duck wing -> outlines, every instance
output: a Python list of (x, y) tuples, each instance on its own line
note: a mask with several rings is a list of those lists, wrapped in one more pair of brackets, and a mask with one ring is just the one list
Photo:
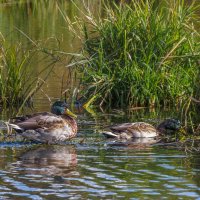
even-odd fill
[(134, 123), (124, 123), (112, 126), (109, 127), (111, 131), (112, 132), (106, 132), (103, 134), (105, 134), (109, 137), (127, 138), (126, 139), (137, 137), (153, 137), (157, 136), (157, 131), (154, 126), (151, 125), (147, 123), (143, 122), (136, 122)]
[(29, 115), (19, 116), (11, 118), (10, 121), (13, 123), (17, 123), (25, 121), (34, 117), (41, 116), (48, 116), (55, 115), (49, 112), (39, 112), (34, 114)]
[[(40, 128), (49, 128), (53, 126), (55, 127), (55, 126), (64, 124), (64, 119), (63, 121), (62, 117), (55, 115), (51, 113), (39, 113), (32, 115), (28, 115), (21, 118), (17, 118), (17, 119), (13, 124), (18, 126), (19, 128), (17, 129), (23, 131), (28, 130), (34, 130)], [(14, 125), (13, 128), (15, 128)], [(12, 127), (12, 124), (11, 125)]]
[(136, 124), (134, 123), (122, 123), (120, 124), (109, 126), (109, 129), (115, 132), (115, 131), (118, 132), (122, 132), (133, 126), (133, 124)]

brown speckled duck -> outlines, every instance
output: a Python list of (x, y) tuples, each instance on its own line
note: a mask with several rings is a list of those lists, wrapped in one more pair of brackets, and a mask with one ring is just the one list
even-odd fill
[(70, 139), (76, 136), (77, 132), (77, 124), (75, 120), (76, 115), (71, 112), (68, 108), (67, 104), (65, 102), (61, 101), (57, 101), (52, 105), (51, 112), (37, 113), (32, 115), (28, 115), (20, 117), (13, 118), (13, 121), (8, 125), (11, 127), (17, 132), (19, 133), (25, 138), (29, 140), (43, 143), (52, 144), (56, 144)]
[(124, 123), (116, 125), (110, 126), (108, 131), (103, 132), (104, 135), (109, 138), (123, 139), (140, 138), (152, 138), (166, 133), (170, 133), (176, 131), (180, 129), (181, 125), (180, 121), (176, 119), (167, 119), (164, 121), (156, 128), (153, 126), (147, 123), (143, 122), (128, 123)]

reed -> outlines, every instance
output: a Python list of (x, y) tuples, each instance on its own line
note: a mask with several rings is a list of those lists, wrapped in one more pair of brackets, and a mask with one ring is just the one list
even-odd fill
[(90, 10), (86, 8), (85, 19), (76, 18), (76, 22), (72, 22), (65, 18), (69, 25), (70, 30), (76, 34), (82, 41), (83, 46), (80, 54), (76, 56), (71, 64), (77, 66), (82, 75), (82, 86), (85, 88), (84, 93), (89, 98), (96, 96), (96, 104), (121, 107), (152, 106), (181, 105), (185, 104), (191, 96), (196, 96), (199, 91), (195, 88), (199, 87), (198, 83), (200, 51), (200, 35), (197, 29), (200, 20), (196, 13), (199, 8), (195, 2), (189, 5), (183, 0), (171, 1), (165, 1), (159, 4), (154, 1), (143, 0), (139, 1), (132, 0), (129, 4), (122, 4), (108, 3), (104, 4), (103, 16), (95, 17)]
[(45, 82), (49, 74), (52, 70), (53, 65), (49, 65), (38, 71), (31, 65), (31, 61), (35, 58), (38, 49), (34, 47), (34, 50), (27, 50), (23, 48), (20, 44), (12, 45), (8, 45), (5, 40), (2, 39), (1, 43), (0, 54), (0, 106), (7, 107), (7, 106), (12, 107), (23, 107), (23, 105), (30, 103), (33, 96), (41, 87)]

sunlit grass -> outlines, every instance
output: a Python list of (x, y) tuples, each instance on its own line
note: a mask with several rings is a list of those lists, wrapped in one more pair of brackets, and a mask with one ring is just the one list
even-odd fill
[(47, 67), (42, 67), (39, 71), (34, 68), (31, 64), (32, 60), (38, 57), (36, 55), (39, 50), (35, 46), (32, 50), (31, 48), (28, 50), (23, 48), (20, 44), (12, 45), (8, 45), (2, 36), (0, 54), (0, 106), (8, 107), (21, 107), (26, 104), (30, 103), (33, 96), (41, 87), (45, 82), (47, 78), (53, 67), (52, 63), (46, 66)]
[(99, 105), (108, 105), (120, 107), (128, 106), (132, 107), (139, 106), (151, 106), (186, 105), (190, 97), (198, 95), (199, 92), (197, 83), (199, 78), (200, 40), (200, 35), (198, 30), (194, 27), (199, 25), (199, 18), (195, 13), (199, 8), (195, 3), (188, 5), (182, 0), (167, 2), (158, 5), (153, 1), (133, 1), (129, 4), (125, 4), (117, 5), (113, 3), (105, 4), (103, 15), (95, 18), (88, 8), (85, 16), (86, 22), (79, 18), (74, 22), (70, 21), (66, 18), (69, 24), (69, 29), (77, 35), (82, 40), (83, 46), (81, 56), (74, 56), (76, 57), (71, 65), (76, 65), (83, 75), (82, 82), (85, 89), (84, 94), (90, 98), (95, 95), (97, 97), (95, 103)]

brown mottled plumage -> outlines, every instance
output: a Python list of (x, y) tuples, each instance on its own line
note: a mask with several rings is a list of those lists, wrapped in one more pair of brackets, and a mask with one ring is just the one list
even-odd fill
[(8, 124), (25, 138), (34, 141), (50, 144), (56, 144), (70, 139), (76, 136), (77, 132), (77, 124), (74, 118), (72, 117), (76, 116), (68, 110), (66, 103), (65, 103), (61, 101), (58, 101), (53, 104), (52, 109), (52, 113), (46, 112), (42, 113), (38, 113), (31, 115), (27, 115), (22, 117), (18, 117), (14, 118), (13, 122)]
[(112, 138), (124, 139), (139, 138), (148, 138), (155, 137), (163, 133), (174, 131), (180, 129), (180, 121), (175, 119), (168, 119), (164, 121), (156, 128), (153, 126), (147, 123), (143, 122), (128, 123), (124, 123), (112, 126), (109, 127), (110, 131), (106, 131), (102, 133), (107, 137)]

